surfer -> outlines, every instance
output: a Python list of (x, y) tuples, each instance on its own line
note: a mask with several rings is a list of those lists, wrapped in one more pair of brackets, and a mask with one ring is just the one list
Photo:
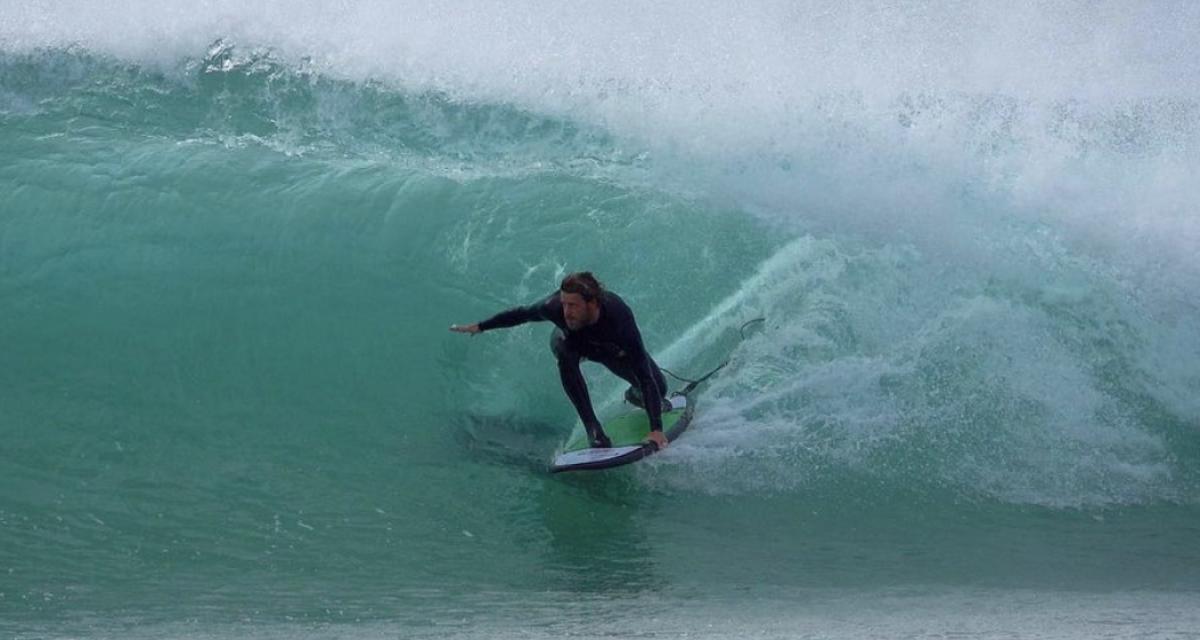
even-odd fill
[(585, 380), (580, 370), (580, 362), (585, 359), (600, 363), (632, 386), (626, 391), (626, 400), (644, 408), (649, 418), (651, 429), (648, 440), (662, 450), (669, 443), (662, 430), (662, 409), (670, 403), (665, 397), (667, 386), (663, 373), (646, 351), (632, 311), (620, 297), (609, 291), (588, 271), (568, 274), (562, 281), (558, 290), (531, 305), (512, 308), (479, 323), (450, 326), (451, 331), (473, 335), (488, 330), (518, 326), (527, 322), (550, 321), (557, 326), (551, 336), (551, 349), (557, 359), (560, 378), (565, 392), (577, 411), (593, 447), (610, 447), (611, 443), (593, 409)]

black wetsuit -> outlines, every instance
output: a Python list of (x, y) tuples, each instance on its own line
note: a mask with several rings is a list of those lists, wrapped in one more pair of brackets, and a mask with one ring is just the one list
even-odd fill
[(551, 347), (557, 358), (563, 387), (591, 437), (602, 432), (592, 406), (585, 381), (579, 366), (581, 359), (598, 362), (639, 390), (653, 431), (662, 431), (661, 418), (663, 398), (667, 391), (667, 383), (660, 369), (646, 351), (632, 311), (620, 297), (607, 291), (600, 301), (599, 317), (594, 324), (575, 330), (568, 329), (558, 291), (536, 303), (507, 310), (479, 323), (479, 328), (484, 331), (515, 326), (532, 321), (550, 321), (558, 327), (551, 337)]

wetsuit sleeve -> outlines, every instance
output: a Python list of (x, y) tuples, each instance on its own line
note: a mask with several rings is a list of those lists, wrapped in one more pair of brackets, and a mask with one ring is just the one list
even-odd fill
[(662, 431), (662, 402), (664, 391), (659, 389), (653, 370), (650, 357), (646, 350), (639, 330), (633, 317), (631, 311), (624, 320), (620, 331), (623, 347), (631, 361), (637, 379), (640, 383), (640, 388), (645, 410), (648, 416), (652, 431)]
[(485, 320), (478, 323), (481, 331), (486, 331), (494, 329), (514, 327), (528, 322), (545, 321), (550, 319), (548, 306), (554, 294), (531, 305), (515, 307), (499, 313)]

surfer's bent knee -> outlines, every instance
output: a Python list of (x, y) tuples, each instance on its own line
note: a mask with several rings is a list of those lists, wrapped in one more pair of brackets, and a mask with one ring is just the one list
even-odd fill
[(580, 355), (574, 351), (567, 343), (566, 337), (564, 333), (561, 329), (557, 328), (552, 333), (550, 339), (550, 347), (555, 356), (560, 362), (567, 361), (577, 361)]

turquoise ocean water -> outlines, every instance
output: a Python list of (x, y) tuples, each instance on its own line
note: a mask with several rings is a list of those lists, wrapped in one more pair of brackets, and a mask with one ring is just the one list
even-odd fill
[[(0, 638), (518, 638), (1197, 637), (1200, 629), (1200, 61), (1195, 3), (865, 3), (852, 8), (812, 3), (526, 3), (0, 2)], [(549, 476), (545, 466), (576, 420), (559, 387), (543, 324), (469, 338), (445, 330), (549, 293), (566, 271), (591, 269), (632, 304), (655, 358), (679, 374), (698, 374), (731, 357), (730, 365), (704, 387), (690, 432), (664, 454), (612, 473)], [(585, 367), (601, 415), (619, 411), (622, 387), (599, 369)], [(757, 316), (767, 318), (741, 341), (737, 328)]]

